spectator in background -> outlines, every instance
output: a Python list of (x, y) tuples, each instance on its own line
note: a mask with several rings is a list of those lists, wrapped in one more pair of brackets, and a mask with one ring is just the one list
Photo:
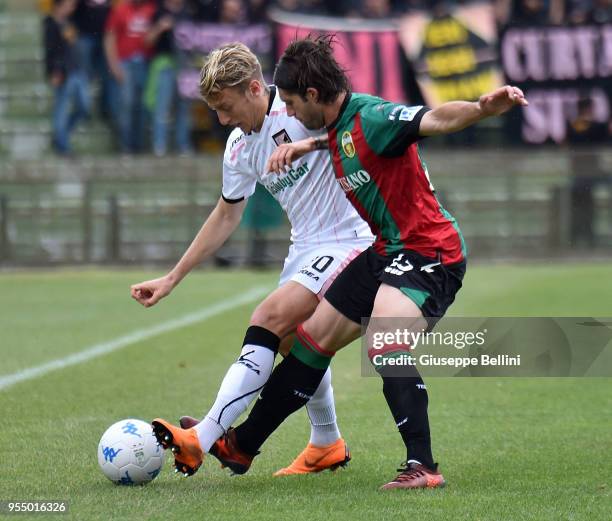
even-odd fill
[(549, 23), (558, 24), (563, 21), (564, 13), (564, 0), (496, 0), (496, 10), (498, 22), (502, 27), (509, 23), (530, 25), (545, 24)]
[(549, 20), (549, 15), (546, 0), (521, 0), (515, 3), (512, 18), (514, 22), (530, 24), (546, 24)]
[(145, 114), (143, 96), (146, 81), (151, 50), (145, 39), (151, 25), (151, 21), (156, 9), (155, 2), (147, 0), (125, 0), (113, 7), (107, 21), (104, 39), (105, 51), (109, 66), (115, 82), (117, 105), (116, 111), (121, 149), (125, 153), (135, 153), (143, 150), (144, 140)]
[(390, 0), (362, 0), (361, 17), (368, 19), (385, 19), (391, 17), (391, 5)]
[(267, 13), (269, 2), (269, 0), (248, 0), (247, 4), (248, 14), (248, 18), (251, 23), (262, 23), (268, 21)]
[(567, 0), (566, 9), (567, 17), (567, 21), (574, 25), (579, 25), (589, 23), (608, 23), (612, 21), (612, 0)]
[(90, 83), (96, 78), (100, 80), (100, 88), (99, 104), (100, 112), (105, 119), (109, 118), (111, 114), (110, 84), (111, 80), (110, 73), (104, 52), (103, 39), (105, 25), (111, 8), (111, 0), (78, 0), (77, 6), (72, 19), (78, 30), (79, 35), (78, 46), (82, 62), (87, 72)]
[(573, 25), (581, 25), (589, 22), (590, 15), (592, 4), (591, 0), (568, 0), (566, 4), (566, 20)]
[(146, 37), (148, 44), (154, 48), (154, 57), (150, 67), (145, 96), (145, 104), (153, 115), (153, 150), (155, 155), (159, 157), (166, 155), (168, 148), (168, 135), (169, 125), (173, 105), (176, 106), (175, 125), (175, 139), (177, 151), (181, 154), (188, 154), (191, 148), (190, 141), (190, 110), (191, 106), (188, 100), (179, 96), (177, 85), (177, 76), (179, 69), (179, 58), (175, 44), (173, 33), (173, 29), (176, 23), (186, 17), (185, 0), (163, 0), (161, 6), (153, 16), (151, 28)]
[(591, 16), (591, 21), (598, 23), (612, 23), (612, 0), (593, 0), (593, 6)]
[(190, 9), (193, 13), (193, 17), (200, 22), (215, 22), (218, 17), (218, 0), (188, 0)]
[(303, 6), (303, 2), (300, 0), (276, 0), (277, 6), (284, 11), (289, 12), (304, 12)]
[(395, 2), (398, 8), (401, 8), (402, 4), (405, 11), (416, 10), (426, 10), (429, 4), (426, 0), (398, 0)]
[[(404, 0), (361, 0), (361, 8), (358, 13), (361, 18), (368, 19), (390, 19), (407, 13), (408, 11), (418, 9), (432, 12), (441, 5), (448, 13), (456, 6), (454, 2), (447, 0), (437, 0), (429, 1), (424, 8), (422, 2), (408, 2)], [(350, 2), (352, 0), (344, 0)]]
[(219, 8), (219, 17), (218, 22), (224, 24), (243, 24), (248, 22), (246, 6), (244, 0), (221, 0)]
[[(322, 15), (331, 14), (329, 7), (331, 5), (336, 5), (333, 14), (346, 15), (349, 13), (349, 9), (353, 8), (354, 3), (350, 3), (347, 10), (344, 4), (344, 0), (333, 3), (328, 0), (277, 0), (278, 7), (284, 11), (301, 13), (315, 15)], [(339, 12), (339, 9), (344, 12)]]
[(80, 61), (76, 43), (78, 36), (75, 26), (71, 23), (70, 18), (76, 7), (76, 0), (55, 0), (51, 14), (44, 19), (44, 41), (46, 74), (54, 90), (55, 96), (52, 117), (52, 144), (57, 153), (64, 155), (70, 154), (70, 134), (79, 121), (88, 116), (90, 105), (86, 72)]

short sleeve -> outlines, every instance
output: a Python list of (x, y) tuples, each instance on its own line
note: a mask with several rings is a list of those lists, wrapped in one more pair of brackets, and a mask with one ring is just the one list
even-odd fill
[(423, 115), (431, 109), (423, 106), (409, 106), (382, 101), (377, 104), (369, 105), (360, 111), (361, 121), (364, 134), (369, 145), (377, 154), (385, 156), (398, 156), (403, 154), (407, 147), (421, 139), (419, 132), (420, 123)]
[(222, 198), (229, 203), (237, 203), (251, 196), (255, 191), (257, 180), (256, 176), (252, 169), (248, 166), (247, 143), (243, 132), (239, 129), (235, 129), (230, 135), (227, 142), (223, 163), (223, 177)]

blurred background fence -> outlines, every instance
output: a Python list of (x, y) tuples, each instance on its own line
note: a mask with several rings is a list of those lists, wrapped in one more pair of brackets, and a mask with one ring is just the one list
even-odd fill
[[(220, 157), (209, 155), (190, 158), (113, 158), (90, 160), (49, 159), (43, 163), (25, 161), (4, 163), (0, 169), (0, 261), (4, 265), (62, 263), (167, 263), (179, 258), (220, 196)], [(612, 184), (609, 177), (594, 174), (586, 179), (591, 186), (590, 201), (585, 202), (583, 180), (586, 174), (573, 172), (574, 163), (588, 163), (595, 154), (603, 171), (612, 172), (612, 150), (606, 149), (585, 151), (559, 150), (481, 149), (476, 152), (424, 145), (424, 155), (440, 198), (447, 209), (458, 218), (472, 255), (480, 257), (537, 257), (575, 255), (582, 253), (609, 255), (612, 250)], [(219, 262), (244, 262), (249, 248), (250, 228), (240, 229), (220, 253)], [(286, 252), (289, 232), (287, 223), (267, 233), (268, 244), (267, 261), (280, 261)]]

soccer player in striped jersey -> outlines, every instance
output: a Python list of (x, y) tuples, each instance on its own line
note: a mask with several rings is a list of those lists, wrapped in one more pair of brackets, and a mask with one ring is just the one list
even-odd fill
[[(183, 450), (175, 456), (176, 469), (190, 476), (198, 469), (203, 457), (257, 396), (272, 371), (276, 352), (283, 349), (280, 342), (284, 339), (288, 350), (295, 327), (310, 316), (334, 278), (349, 261), (370, 245), (373, 238), (367, 225), (358, 215), (333, 178), (329, 153), (320, 151), (305, 158), (286, 171), (274, 174), (265, 169), (268, 157), (279, 144), (302, 140), (319, 133), (307, 130), (297, 119), (288, 116), (287, 111), (275, 88), (265, 84), (258, 59), (245, 45), (238, 43), (222, 46), (210, 54), (201, 74), (200, 92), (222, 124), (236, 127), (229, 137), (224, 157), (222, 197), (177, 265), (165, 277), (133, 285), (132, 296), (144, 306), (152, 306), (165, 296), (200, 262), (214, 253), (234, 231), (240, 221), (248, 197), (252, 195), (258, 182), (268, 189), (286, 212), (291, 224), (291, 245), (278, 286), (254, 311), (239, 357), (226, 374), (213, 405), (201, 421), (188, 417), (181, 418), (182, 430), (162, 420), (155, 422), (157, 432), (165, 431), (161, 439), (165, 447), (178, 445), (183, 437), (193, 441), (193, 451)], [(307, 409), (311, 425), (311, 438), (305, 450), (287, 467), (279, 470), (276, 475), (312, 473), (345, 465), (351, 456), (337, 426), (330, 372), (327, 372), (317, 389), (311, 393)], [(165, 434), (177, 439), (165, 442)]]
[[(270, 158), (269, 169), (277, 172), (310, 151), (323, 147), (329, 149), (337, 182), (375, 235), (374, 244), (355, 259), (336, 279), (311, 317), (298, 327), (296, 340), (288, 356), (276, 367), (247, 420), (217, 442), (214, 453), (223, 463), (239, 473), (246, 472), (262, 444), (287, 416), (305, 404), (337, 351), (361, 335), (361, 317), (379, 318), (397, 317), (416, 330), (428, 330), (444, 315), (461, 286), (466, 267), (464, 243), (455, 219), (441, 206), (432, 187), (426, 167), (418, 153), (417, 142), (421, 137), (458, 131), (487, 117), (502, 114), (516, 105), (528, 105), (519, 88), (506, 86), (482, 96), (477, 102), (448, 102), (432, 110), (422, 106), (412, 107), (389, 102), (369, 95), (350, 93), (348, 78), (334, 59), (329, 37), (294, 41), (285, 51), (275, 71), (275, 82), (289, 112), (310, 129), (327, 129), (327, 136), (281, 146)], [(426, 387), (417, 371), (410, 367), (398, 374), (385, 372), (381, 359), (400, 358), (410, 352), (410, 346), (392, 342), (381, 349), (369, 349), (370, 360), (379, 359), (377, 369), (383, 380), (383, 393), (406, 447), (406, 460), (396, 477), (384, 485), (383, 489), (439, 487), (446, 483), (432, 455), (428, 415), (428, 397)], [(384, 320), (379, 320), (379, 333), (393, 333), (385, 330)]]

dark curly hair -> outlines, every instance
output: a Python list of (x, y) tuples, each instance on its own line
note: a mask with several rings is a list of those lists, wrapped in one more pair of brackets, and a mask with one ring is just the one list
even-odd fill
[(308, 36), (307, 38), (291, 42), (281, 57), (274, 74), (274, 84), (278, 87), (289, 92), (298, 94), (305, 100), (307, 88), (315, 88), (319, 94), (319, 103), (332, 103), (341, 93), (349, 90), (350, 84), (344, 69), (338, 64), (333, 55), (332, 43), (335, 39), (334, 34), (314, 37)]

